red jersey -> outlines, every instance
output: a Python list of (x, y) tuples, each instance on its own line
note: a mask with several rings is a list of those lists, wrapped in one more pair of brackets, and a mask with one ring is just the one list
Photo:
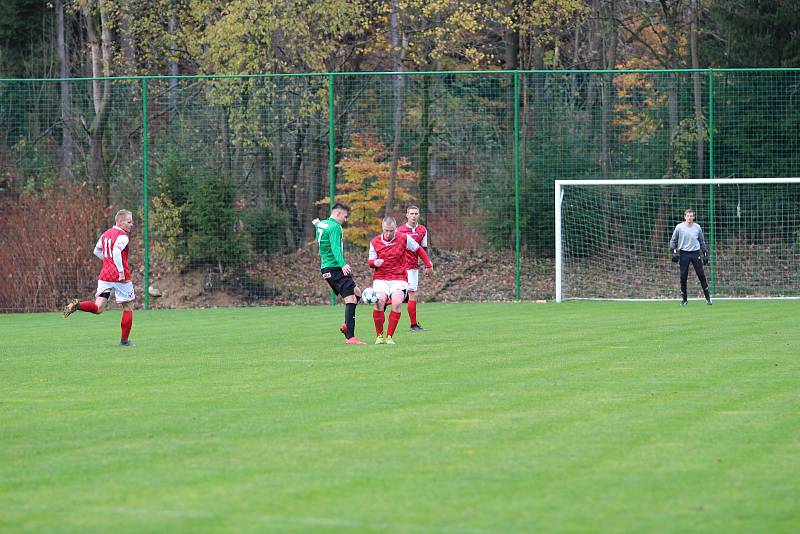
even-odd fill
[[(397, 234), (399, 235), (404, 234), (409, 236), (420, 246), (427, 249), (428, 245), (428, 232), (425, 226), (418, 224), (413, 228), (408, 225), (408, 223), (405, 223), (397, 228)], [(418, 269), (418, 257), (416, 252), (407, 251), (406, 258), (406, 269)]]
[(130, 271), (128, 263), (128, 254), (129, 236), (123, 229), (117, 226), (114, 226), (102, 234), (95, 247), (94, 254), (103, 260), (101, 270), (99, 274), (98, 279), (102, 281), (113, 282), (123, 282), (119, 277), (119, 270), (124, 270), (124, 283), (131, 281)]
[[(418, 253), (428, 268), (433, 267), (426, 253), (413, 238), (408, 235), (397, 233), (394, 239), (387, 242), (383, 240), (382, 234), (377, 236), (370, 241), (369, 256), (369, 266), (374, 269), (373, 280), (407, 281), (407, 261), (406, 254), (410, 252), (416, 258)], [(374, 262), (377, 258), (384, 260), (380, 267), (375, 267)]]

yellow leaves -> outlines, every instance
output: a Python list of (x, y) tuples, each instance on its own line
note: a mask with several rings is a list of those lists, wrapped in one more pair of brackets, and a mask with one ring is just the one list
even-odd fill
[(467, 47), (464, 51), (464, 55), (469, 62), (475, 65), (480, 65), (487, 57), (487, 55), (475, 47)]
[[(438, 63), (442, 69), (463, 67), (486, 68), (497, 66), (497, 41), (506, 29), (513, 29), (542, 45), (556, 42), (558, 36), (589, 12), (589, 7), (583, 0), (538, 0), (534, 2), (518, 2), (510, 0), (498, 0), (494, 2), (476, 2), (472, 0), (408, 0), (399, 2), (402, 29), (409, 36), (413, 36), (413, 46), (409, 46), (406, 59), (421, 67), (428, 67), (442, 59), (449, 60), (447, 64)], [(377, 48), (389, 52), (389, 45), (382, 37), (389, 23), (375, 17), (376, 40), (383, 40)], [(390, 3), (386, 0), (380, 4), (384, 8)]]
[(203, 64), (209, 66), (205, 72), (235, 74), (246, 73), (299, 72), (327, 72), (326, 61), (339, 50), (343, 39), (363, 33), (368, 26), (362, 3), (343, 0), (320, 0), (313, 2), (286, 2), (282, 0), (232, 0), (212, 17), (206, 16), (208, 20), (202, 33), (204, 44)]
[(509, 15), (503, 17), (508, 23), (504, 25), (530, 35), (545, 35), (550, 39), (562, 29), (569, 26), (579, 20), (589, 12), (589, 6), (578, 0), (542, 0), (535, 2), (524, 2), (514, 3)]
[[(636, 16), (622, 26), (628, 30), (622, 35), (627, 38), (628, 59), (620, 63), (618, 68), (643, 69), (676, 68), (681, 66), (677, 64), (666, 64), (668, 36), (670, 30), (664, 22), (650, 16)], [(677, 48), (675, 52), (676, 57), (686, 57), (687, 32), (673, 32), (673, 36), (676, 40)]]
[[(154, 237), (152, 249), (155, 261), (162, 262), (164, 269), (178, 272), (185, 267), (186, 261), (180, 255), (181, 236), (183, 232), (181, 221), (183, 213), (186, 209), (186, 205), (176, 206), (168, 195), (163, 192), (151, 198), (152, 207), (149, 222)], [(156, 182), (163, 187), (164, 183), (163, 177), (156, 177)]]
[(652, 115), (634, 113), (629, 107), (619, 106), (615, 109), (615, 117), (612, 124), (621, 128), (620, 139), (624, 141), (633, 141), (644, 142), (650, 140), (655, 134), (661, 123), (655, 119)]
[(624, 141), (646, 141), (652, 138), (656, 133), (661, 124), (661, 120), (656, 117), (656, 112), (664, 106), (666, 99), (666, 94), (658, 91), (658, 88), (654, 86), (652, 75), (636, 72), (628, 72), (615, 75), (612, 83), (615, 88), (618, 102), (615, 106), (615, 116), (613, 124), (620, 127), (620, 138)]

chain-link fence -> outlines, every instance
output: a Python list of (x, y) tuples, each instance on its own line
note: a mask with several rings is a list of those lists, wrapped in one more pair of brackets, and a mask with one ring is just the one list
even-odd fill
[[(311, 218), (326, 215), (332, 198), (348, 198), (353, 212), (346, 230), (347, 256), (362, 287), (370, 283), (364, 241), (380, 231), (380, 219), (387, 210), (403, 224), (406, 205), (418, 205), (428, 229), (436, 274), (421, 281), (423, 300), (480, 300), (553, 298), (553, 184), (556, 179), (800, 177), (800, 70), (751, 70), (466, 72), (456, 73), (355, 73), (222, 77), (161, 77), (65, 80), (0, 80), (0, 310), (59, 310), (67, 297), (91, 295), (99, 265), (90, 250), (118, 208), (130, 209), (136, 214), (130, 257), (140, 304), (148, 306), (185, 306), (328, 303), (328, 287), (320, 281)], [(710, 209), (728, 214), (733, 207), (723, 194)], [(652, 211), (671, 230), (672, 209)], [(800, 208), (796, 194), (780, 205), (788, 213)], [(800, 237), (792, 227), (781, 237), (800, 247)], [(666, 187), (658, 194), (673, 198)]]

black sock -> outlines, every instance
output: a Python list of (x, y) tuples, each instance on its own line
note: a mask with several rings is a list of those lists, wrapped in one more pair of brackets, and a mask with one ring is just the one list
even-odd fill
[(357, 303), (345, 303), (345, 313), (346, 335), (347, 339), (354, 337), (356, 308)]

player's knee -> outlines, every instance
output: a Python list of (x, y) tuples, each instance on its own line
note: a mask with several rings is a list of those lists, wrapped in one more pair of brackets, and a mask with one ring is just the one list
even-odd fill
[(401, 308), (403, 302), (405, 302), (405, 298), (407, 295), (403, 292), (399, 291), (392, 294), (391, 305), (393, 311), (399, 311)]

